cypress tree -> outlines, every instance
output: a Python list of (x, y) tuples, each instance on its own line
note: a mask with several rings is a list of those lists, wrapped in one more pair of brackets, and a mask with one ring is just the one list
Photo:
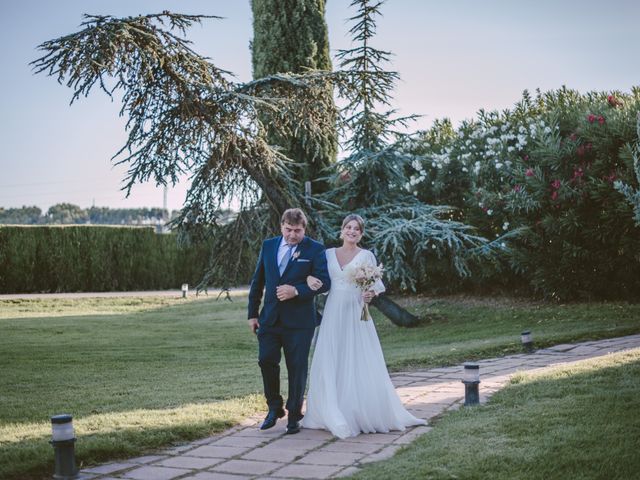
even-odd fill
[[(295, 73), (304, 73), (310, 70), (320, 70), (331, 71), (332, 67), (330, 57), (327, 26), (324, 18), (325, 8), (325, 0), (252, 0), (254, 36), (251, 44), (253, 72), (254, 80), (276, 74)], [(320, 135), (299, 129), (285, 136), (269, 130), (269, 142), (280, 147), (284, 154), (300, 165), (295, 168), (295, 176), (302, 181), (312, 180), (314, 192), (326, 190), (326, 184), (318, 179), (327, 175), (322, 170), (335, 161), (337, 153), (337, 133)], [(332, 90), (327, 88), (326, 96), (332, 101)], [(265, 125), (269, 125), (269, 117), (265, 114), (263, 121)], [(316, 115), (331, 115), (325, 111), (318, 111)]]

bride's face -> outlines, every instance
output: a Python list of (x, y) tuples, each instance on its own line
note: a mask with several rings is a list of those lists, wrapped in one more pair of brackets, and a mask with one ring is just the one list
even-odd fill
[(356, 220), (352, 220), (345, 225), (341, 232), (341, 236), (344, 244), (357, 244), (362, 239), (363, 234), (357, 221)]

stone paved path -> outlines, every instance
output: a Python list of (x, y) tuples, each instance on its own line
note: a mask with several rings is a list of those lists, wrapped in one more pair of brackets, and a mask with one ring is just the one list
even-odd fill
[[(405, 431), (382, 434), (365, 434), (344, 440), (337, 440), (325, 431), (303, 429), (300, 433), (292, 436), (284, 435), (285, 417), (273, 428), (263, 432), (258, 429), (263, 414), (245, 420), (242, 424), (215, 436), (146, 456), (84, 469), (79, 478), (86, 480), (132, 479), (137, 480), (219, 480), (320, 479), (342, 477), (355, 473), (364, 464), (390, 458), (398, 449), (431, 430), (429, 426), (419, 426)], [(507, 383), (511, 375), (519, 371), (532, 371), (640, 347), (640, 334), (607, 340), (559, 345), (529, 354), (521, 354), (479, 361), (481, 377), (480, 392), (482, 402)], [(448, 410), (459, 408), (464, 400), (464, 386), (460, 380), (463, 366), (456, 366), (392, 374), (392, 379), (403, 402), (414, 415), (429, 420)]]

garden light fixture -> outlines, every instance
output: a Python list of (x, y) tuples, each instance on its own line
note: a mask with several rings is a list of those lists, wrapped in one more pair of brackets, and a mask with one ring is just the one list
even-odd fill
[(75, 441), (76, 441), (73, 424), (72, 416), (67, 414), (62, 414), (51, 417), (52, 429), (52, 439), (50, 442), (54, 449), (55, 461), (55, 469), (53, 478), (57, 480), (71, 480), (78, 477), (78, 472), (75, 461)]
[(527, 330), (522, 332), (521, 336), (521, 340), (523, 348), (526, 352), (530, 352), (533, 351), (533, 344), (531, 331)]
[(462, 382), (465, 384), (465, 406), (471, 406), (479, 404), (479, 385), (480, 381), (479, 374), (479, 365), (475, 364), (465, 364)]

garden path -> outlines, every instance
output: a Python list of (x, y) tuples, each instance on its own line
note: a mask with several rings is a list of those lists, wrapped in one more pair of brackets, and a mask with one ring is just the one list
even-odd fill
[[(117, 479), (142, 480), (258, 480), (319, 479), (343, 477), (357, 472), (364, 464), (388, 459), (399, 449), (430, 430), (430, 426), (419, 426), (405, 431), (382, 434), (365, 434), (344, 440), (337, 440), (325, 431), (303, 429), (300, 433), (292, 436), (284, 435), (286, 417), (272, 429), (265, 431), (258, 430), (263, 414), (245, 420), (239, 425), (217, 435), (142, 457), (102, 465), (82, 470), (79, 478), (85, 480), (113, 480)], [(640, 347), (640, 334), (611, 339), (558, 345), (526, 354), (520, 354), (478, 361), (481, 374), (480, 401), (484, 402), (495, 392), (504, 386), (514, 373), (526, 371), (539, 371), (543, 369)], [(459, 366), (395, 373), (391, 377), (403, 402), (413, 414), (429, 421), (448, 410), (459, 409), (464, 402), (464, 387), (460, 380), (464, 368)]]

